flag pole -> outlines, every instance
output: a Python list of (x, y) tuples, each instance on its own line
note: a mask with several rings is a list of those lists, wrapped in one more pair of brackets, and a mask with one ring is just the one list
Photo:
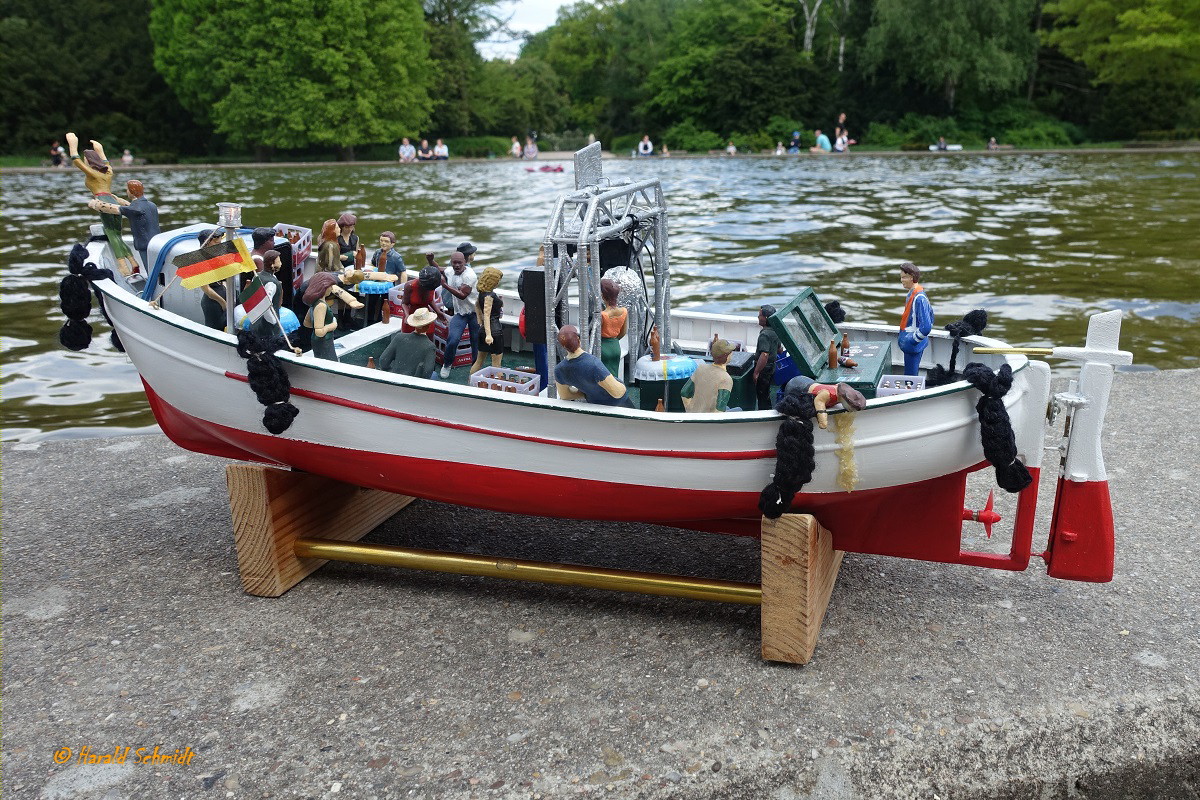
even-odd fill
[[(241, 222), (241, 209), (237, 203), (218, 203), (219, 217), (219, 224), (226, 229), (226, 242), (233, 243)], [(227, 304), (226, 305), (227, 331), (235, 336), (236, 330), (234, 312), (236, 304), (236, 291), (235, 276), (231, 276), (225, 279)]]
[(153, 304), (157, 304), (158, 302), (169, 288), (173, 285), (178, 278), (178, 273), (176, 273), (171, 280), (150, 302)]

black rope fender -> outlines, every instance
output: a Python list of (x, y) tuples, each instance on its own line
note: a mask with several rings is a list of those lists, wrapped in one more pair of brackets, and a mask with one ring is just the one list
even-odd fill
[(776, 404), (776, 409), (784, 418), (776, 438), (777, 461), (772, 480), (761, 492), (758, 506), (762, 514), (769, 519), (776, 519), (790, 510), (793, 499), (803, 486), (810, 481), (816, 467), (814, 440), (814, 420), (816, 413), (813, 396), (806, 393), (801, 395), (784, 394)]
[[(101, 313), (112, 328), (112, 323), (105, 309), (103, 296), (93, 283), (103, 279), (113, 279), (112, 270), (98, 268), (95, 263), (86, 260), (88, 252), (84, 244), (76, 243), (68, 256), (68, 273), (60, 283), (59, 292), (60, 308), (68, 319), (61, 328), (59, 334), (60, 343), (68, 349), (79, 352), (90, 345), (94, 331), (87, 319), (91, 312), (91, 299), (89, 289), (95, 294)], [(120, 352), (125, 351), (115, 330), (111, 334), (112, 345)]]
[(1002, 400), (1012, 385), (1012, 368), (1006, 363), (995, 373), (982, 363), (968, 363), (964, 369), (964, 379), (981, 392), (982, 396), (976, 405), (980, 423), (981, 442), (986, 460), (995, 468), (997, 484), (1010, 493), (1020, 492), (1032, 483), (1032, 477), (1023, 463), (1018, 460), (1015, 439), (1010, 418)]
[(271, 433), (277, 435), (287, 430), (300, 411), (290, 403), (290, 381), (282, 363), (275, 354), (276, 350), (289, 348), (285, 339), (281, 336), (266, 338), (260, 337), (247, 330), (239, 328), (236, 332), (238, 356), (246, 359), (248, 381), (258, 400), (264, 406), (263, 425)]

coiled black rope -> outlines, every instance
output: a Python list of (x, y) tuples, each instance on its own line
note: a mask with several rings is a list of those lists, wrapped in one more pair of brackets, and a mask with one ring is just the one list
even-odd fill
[(271, 433), (277, 435), (287, 430), (298, 413), (298, 409), (290, 403), (290, 381), (281, 361), (273, 354), (278, 349), (289, 349), (283, 337), (262, 338), (244, 329), (236, 330), (238, 355), (246, 360), (249, 385), (260, 403), (266, 406), (263, 417), (263, 425)]
[(835, 325), (840, 324), (846, 319), (846, 314), (839, 301), (835, 300), (827, 302), (824, 307), (831, 320)]
[(785, 393), (776, 404), (776, 410), (784, 416), (776, 440), (777, 461), (772, 481), (761, 492), (758, 507), (765, 518), (776, 519), (790, 510), (792, 501), (803, 485), (809, 482), (816, 467), (813, 426), (816, 413), (813, 396), (806, 393), (799, 395)]
[(932, 387), (948, 384), (960, 379), (955, 370), (962, 337), (980, 334), (986, 328), (988, 320), (987, 311), (978, 309), (969, 312), (960, 320), (946, 324), (944, 328), (953, 336), (951, 354), (948, 368), (936, 365), (928, 371), (926, 378), (926, 387)]
[[(75, 243), (68, 257), (68, 273), (59, 284), (60, 310), (69, 318), (59, 331), (60, 344), (71, 350), (79, 351), (89, 347), (93, 334), (93, 327), (86, 321), (91, 311), (91, 299), (88, 292), (89, 288), (94, 292), (102, 315), (111, 327), (112, 323), (106, 312), (102, 293), (91, 284), (102, 279), (113, 279), (112, 270), (98, 268), (95, 264), (87, 260), (88, 250), (83, 244)], [(112, 334), (112, 344), (119, 352), (125, 352), (115, 329)]]
[(986, 460), (995, 468), (997, 484), (1010, 493), (1017, 493), (1031, 484), (1032, 478), (1025, 465), (1017, 459), (1017, 450), (1011, 421), (1002, 399), (1011, 387), (1013, 378), (1011, 367), (1004, 363), (996, 373), (981, 363), (968, 363), (964, 369), (963, 377), (983, 395), (976, 405), (981, 431), (981, 442)]

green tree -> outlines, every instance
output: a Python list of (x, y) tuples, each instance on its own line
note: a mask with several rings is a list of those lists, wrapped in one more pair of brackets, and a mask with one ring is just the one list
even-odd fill
[(484, 79), (484, 62), (477, 50), (477, 44), (495, 33), (506, 30), (506, 22), (498, 13), (496, 0), (424, 0), (423, 7), (433, 73), (431, 88), (433, 107), (431, 126), (439, 135), (458, 136), (476, 134), (474, 111), (481, 101), (476, 92), (479, 81)]
[(565, 99), (561, 94), (558, 78), (545, 62), (531, 59), (513, 62), (497, 59), (482, 63), (474, 93), (475, 101), (472, 106), (473, 127), (479, 131), (519, 136), (528, 130), (554, 131), (558, 129), (564, 117)]
[(724, 134), (736, 131), (754, 131), (763, 128), (773, 115), (803, 115), (812, 109), (812, 88), (823, 82), (786, 25), (792, 10), (772, 0), (699, 0), (681, 10), (668, 50), (671, 54), (649, 75), (647, 110), (660, 127), (691, 119), (700, 130), (715, 130)]
[(153, 67), (147, 25), (149, 0), (63, 0), (51, 9), (32, 0), (0, 0), (0, 67), (6, 79), (0, 83), (0, 143), (7, 151), (45, 153), (52, 138), (62, 140), (65, 131), (72, 128), (84, 139), (99, 138), (112, 153), (129, 146), (137, 154), (152, 149), (193, 149), (202, 145), (210, 132), (194, 122)]
[(906, 82), (940, 94), (949, 110), (953, 111), (959, 91), (978, 96), (996, 95), (1010, 92), (1028, 79), (1036, 52), (1036, 39), (1030, 28), (1035, 0), (875, 0), (871, 27), (866, 34), (861, 61), (869, 77), (885, 73), (902, 83)]
[(1096, 82), (1111, 84), (1156, 83), (1165, 85), (1200, 84), (1200, 0), (1059, 0), (1045, 5), (1045, 13), (1057, 16), (1056, 27), (1046, 34), (1047, 41), (1069, 56), (1081, 61), (1094, 72)]
[(339, 147), (350, 158), (354, 145), (395, 140), (402, 135), (414, 135), (428, 119), (430, 104), (428, 94), (429, 64), (420, 3), (415, 0), (249, 0), (213, 4), (205, 0), (156, 0), (151, 12), (150, 31), (155, 43), (154, 64), (187, 107), (209, 116), (218, 132), (226, 134), (233, 143), (289, 148), (319, 145)]

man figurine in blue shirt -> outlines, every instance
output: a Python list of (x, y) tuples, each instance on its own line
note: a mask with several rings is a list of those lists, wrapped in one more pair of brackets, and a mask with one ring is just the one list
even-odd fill
[(572, 400), (585, 399), (588, 403), (633, 408), (632, 404), (627, 395), (626, 387), (606, 369), (599, 358), (582, 350), (579, 332), (575, 326), (567, 325), (558, 330), (558, 343), (567, 353), (567, 357), (555, 366), (555, 376), (557, 392), (560, 399)]
[(904, 355), (904, 375), (918, 375), (922, 355), (929, 342), (928, 337), (933, 325), (934, 319), (931, 305), (920, 283), (920, 271), (914, 264), (906, 262), (899, 267), (902, 285), (908, 292), (900, 325), (898, 344)]
[(139, 180), (128, 180), (127, 185), (128, 202), (110, 203), (96, 199), (89, 202), (89, 206), (96, 210), (112, 214), (121, 214), (129, 219), (135, 249), (140, 255), (143, 269), (148, 270), (147, 253), (149, 241), (160, 232), (157, 207), (144, 197), (144, 186)]
[(401, 281), (406, 279), (406, 269), (404, 261), (399, 252), (395, 249), (396, 235), (390, 231), (385, 231), (380, 234), (379, 247), (372, 256), (370, 263), (377, 272), (385, 272), (394, 276)]

